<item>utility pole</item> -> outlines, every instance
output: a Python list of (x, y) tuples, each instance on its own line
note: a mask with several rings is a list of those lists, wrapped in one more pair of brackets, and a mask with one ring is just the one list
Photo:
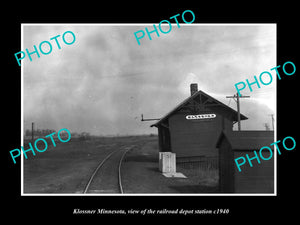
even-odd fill
[(272, 120), (272, 128), (274, 132), (274, 114), (268, 114), (271, 116)]
[(226, 96), (226, 98), (232, 98), (236, 101), (237, 105), (238, 117), (238, 131), (242, 130), (241, 129), (241, 125), (240, 114), (240, 98), (248, 98), (251, 96), (243, 96), (242, 94), (240, 97), (238, 93), (237, 93), (233, 96)]
[(32, 122), (32, 143), (34, 139), (34, 122)]

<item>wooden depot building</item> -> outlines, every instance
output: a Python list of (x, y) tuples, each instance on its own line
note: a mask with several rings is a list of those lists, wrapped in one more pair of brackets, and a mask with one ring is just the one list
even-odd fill
[[(176, 161), (179, 162), (205, 156), (217, 156), (218, 152), (216, 147), (216, 143), (222, 131), (232, 131), (234, 122), (235, 124), (238, 120), (238, 113), (228, 106), (198, 89), (197, 84), (190, 84), (191, 96), (186, 99), (154, 124), (150, 125), (158, 128), (159, 146), (159, 152), (171, 152), (176, 153)], [(240, 119), (243, 120), (249, 119), (240, 113)]]
[[(268, 160), (264, 160), (260, 159), (260, 163), (255, 159), (251, 160), (252, 168), (248, 161), (243, 165), (241, 167), (241, 171), (238, 171), (234, 159), (241, 157), (246, 157), (247, 153), (251, 159), (254, 155), (254, 150), (258, 153), (263, 146), (268, 146), (274, 151), (274, 147), (269, 145), (274, 142), (274, 131), (238, 131), (228, 132), (224, 131), (220, 136), (216, 145), (219, 150), (219, 184), (220, 192), (225, 193), (274, 193), (274, 153), (272, 158)], [(267, 157), (271, 154), (266, 150), (262, 150), (262, 154)]]

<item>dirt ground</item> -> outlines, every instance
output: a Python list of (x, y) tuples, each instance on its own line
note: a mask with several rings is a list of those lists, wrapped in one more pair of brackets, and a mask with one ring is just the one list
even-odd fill
[(87, 182), (94, 170), (98, 165), (100, 161), (104, 159), (106, 155), (114, 149), (134, 143), (142, 141), (143, 137), (116, 137), (104, 138), (98, 137), (100, 138), (93, 138), (92, 140), (80, 141), (73, 139), (66, 143), (60, 143), (58, 142), (56, 147), (49, 147), (46, 151), (41, 153), (37, 152), (35, 156), (31, 156), (26, 160), (24, 160), (24, 193), (82, 193)]
[(157, 136), (129, 136), (127, 137), (100, 137), (85, 141), (73, 139), (66, 143), (57, 143), (57, 147), (49, 147), (46, 151), (41, 153), (37, 152), (35, 156), (31, 156), (24, 160), (24, 193), (32, 193), (36, 194), (51, 193), (66, 193), (73, 194), (74, 192), (81, 195), (89, 178), (99, 163), (108, 153), (117, 148), (135, 145), (133, 149), (128, 152), (122, 165), (122, 182), (125, 193), (209, 193), (216, 192), (217, 188), (217, 181), (196, 176), (192, 173), (178, 169), (178, 172), (182, 172), (188, 178), (166, 178), (158, 171), (158, 144)]
[(162, 175), (158, 167), (158, 151), (157, 140), (149, 140), (140, 148), (136, 148), (126, 154), (126, 159), (123, 165), (123, 186), (125, 193), (141, 193), (139, 194), (160, 193), (162, 194), (167, 193), (210, 193), (217, 192), (218, 188), (218, 183), (214, 178), (199, 176), (193, 171), (185, 170), (177, 167), (177, 171), (182, 173), (188, 178), (168, 178)]

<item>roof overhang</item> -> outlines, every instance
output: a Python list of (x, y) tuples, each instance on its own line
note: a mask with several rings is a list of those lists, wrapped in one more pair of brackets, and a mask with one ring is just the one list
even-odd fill
[[(238, 113), (237, 111), (226, 105), (216, 99), (212, 97), (200, 90), (199, 90), (191, 96), (179, 104), (173, 109), (164, 116), (154, 124), (150, 125), (150, 127), (157, 127), (166, 120), (173, 114), (177, 111), (179, 110), (190, 102), (191, 102), (195, 101), (193, 100), (199, 98), (200, 100), (201, 101), (197, 104), (202, 104), (208, 107), (220, 106), (223, 107), (233, 114), (233, 122), (235, 122), (237, 121)], [(240, 115), (240, 119), (242, 120), (244, 120), (248, 119), (245, 115), (241, 114)]]

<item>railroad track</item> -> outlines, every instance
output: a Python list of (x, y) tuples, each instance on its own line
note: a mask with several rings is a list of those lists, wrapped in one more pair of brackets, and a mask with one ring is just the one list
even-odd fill
[(122, 178), (121, 174), (122, 164), (125, 154), (129, 151), (136, 146), (130, 146), (124, 148), (115, 150), (111, 152), (99, 163), (97, 167), (92, 174), (83, 192), (84, 194), (91, 193), (125, 193), (122, 184)]

